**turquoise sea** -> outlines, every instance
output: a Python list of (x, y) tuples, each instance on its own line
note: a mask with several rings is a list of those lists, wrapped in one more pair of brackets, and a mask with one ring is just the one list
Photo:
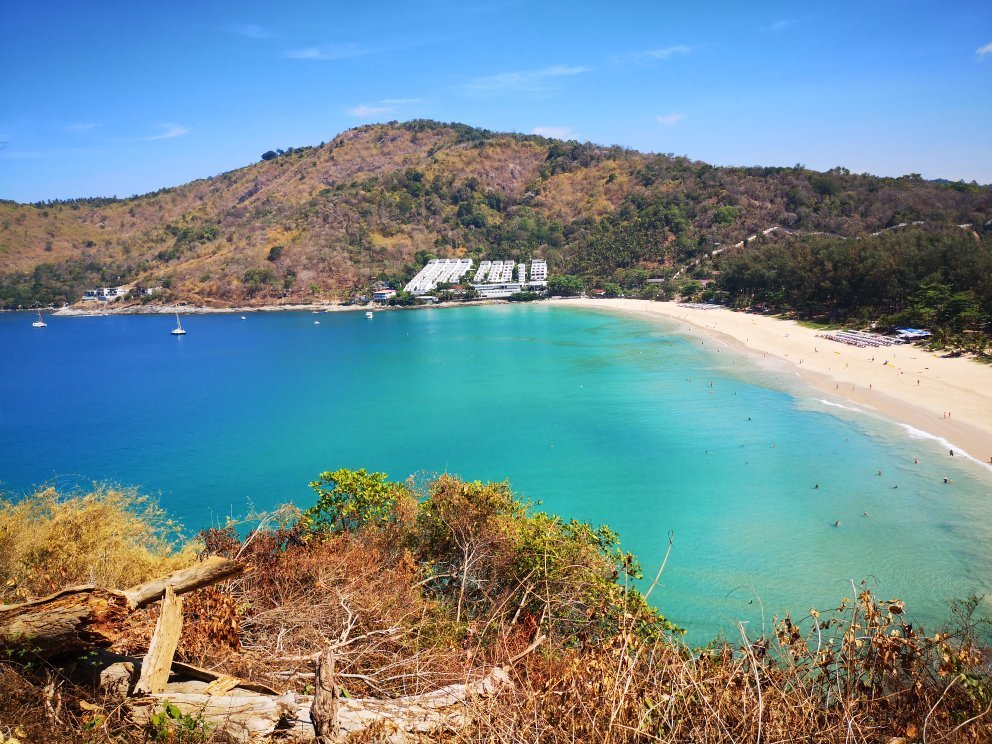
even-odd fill
[(671, 530), (674, 549), (653, 600), (674, 621), (691, 629), (690, 640), (703, 643), (741, 618), (756, 635), (763, 616), (833, 606), (864, 577), (885, 597), (901, 597), (914, 618), (932, 624), (945, 617), (947, 600), (992, 591), (992, 474), (975, 463), (948, 457), (944, 446), (863, 412), (847, 410), (782, 374), (760, 368), (738, 354), (684, 336), (671, 327), (575, 308), (538, 304), (377, 313), (371, 321), (361, 313), (259, 313), (186, 316), (186, 337), (172, 337), (172, 316), (50, 317), (47, 329), (32, 329), (28, 313), (0, 313), (0, 488), (13, 497), (45, 482), (72, 488), (110, 480), (157, 494), (163, 505), (193, 530), (287, 501), (310, 504), (307, 482), (323, 469), (367, 467), (401, 480), (413, 473), (448, 471), (469, 479), (509, 479), (517, 491), (550, 512), (613, 526), (650, 576), (660, 564)]

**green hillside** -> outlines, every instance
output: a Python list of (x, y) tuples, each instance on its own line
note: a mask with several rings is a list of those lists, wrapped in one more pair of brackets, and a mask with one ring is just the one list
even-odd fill
[[(922, 223), (897, 230), (962, 235), (987, 253), (992, 216), (992, 189), (971, 184), (922, 181), (919, 177), (881, 178), (835, 169), (824, 174), (802, 168), (726, 168), (678, 157), (423, 121), (358, 127), (317, 146), (267, 152), (257, 164), (177, 187), (127, 199), (88, 199), (32, 204), (0, 203), (0, 306), (11, 307), (76, 301), (86, 287), (131, 282), (168, 287), (163, 299), (218, 305), (343, 299), (379, 280), (402, 281), (429, 256), (518, 259), (546, 257), (553, 273), (570, 274), (640, 290), (647, 278), (706, 276), (719, 266), (705, 256), (718, 249), (721, 260), (763, 244), (791, 244), (822, 232), (821, 239), (856, 238), (904, 223)], [(785, 228), (736, 248), (732, 246), (772, 227)], [(738, 293), (755, 290), (738, 282)]]

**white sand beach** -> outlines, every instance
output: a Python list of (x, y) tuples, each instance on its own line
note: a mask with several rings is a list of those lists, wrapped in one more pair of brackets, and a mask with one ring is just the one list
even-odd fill
[(605, 310), (647, 319), (663, 318), (683, 323), (685, 331), (699, 335), (702, 342), (731, 345), (756, 361), (798, 374), (808, 384), (832, 397), (840, 398), (941, 439), (959, 456), (970, 456), (987, 465), (992, 461), (992, 368), (971, 359), (945, 357), (908, 344), (879, 348), (860, 348), (818, 337), (822, 331), (807, 328), (795, 322), (723, 309), (697, 309), (670, 302), (654, 302), (625, 299), (570, 299), (554, 301), (570, 306)]

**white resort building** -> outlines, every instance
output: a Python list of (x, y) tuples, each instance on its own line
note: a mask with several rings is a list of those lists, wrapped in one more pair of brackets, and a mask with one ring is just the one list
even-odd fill
[(94, 301), (111, 302), (128, 295), (129, 287), (125, 285), (117, 287), (106, 287), (84, 291), (83, 301)]
[[(527, 264), (513, 261), (482, 261), (472, 276), (471, 284), (483, 299), (504, 298), (519, 292), (545, 292), (547, 284), (547, 262), (542, 259), (534, 259), (530, 261), (529, 278)], [(434, 291), (439, 283), (457, 284), (472, 271), (473, 261), (469, 259), (431, 259), (405, 287), (405, 291), (418, 296), (426, 295)]]
[(431, 259), (427, 264), (405, 287), (405, 291), (415, 295), (423, 295), (433, 291), (439, 283), (449, 283), (456, 284), (472, 268), (472, 259)]

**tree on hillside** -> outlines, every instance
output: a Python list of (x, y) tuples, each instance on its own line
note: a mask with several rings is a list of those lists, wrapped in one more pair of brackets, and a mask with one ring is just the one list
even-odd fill
[(584, 282), (578, 277), (567, 275), (559, 275), (548, 278), (548, 291), (550, 295), (569, 296), (573, 296), (582, 294), (584, 290)]

